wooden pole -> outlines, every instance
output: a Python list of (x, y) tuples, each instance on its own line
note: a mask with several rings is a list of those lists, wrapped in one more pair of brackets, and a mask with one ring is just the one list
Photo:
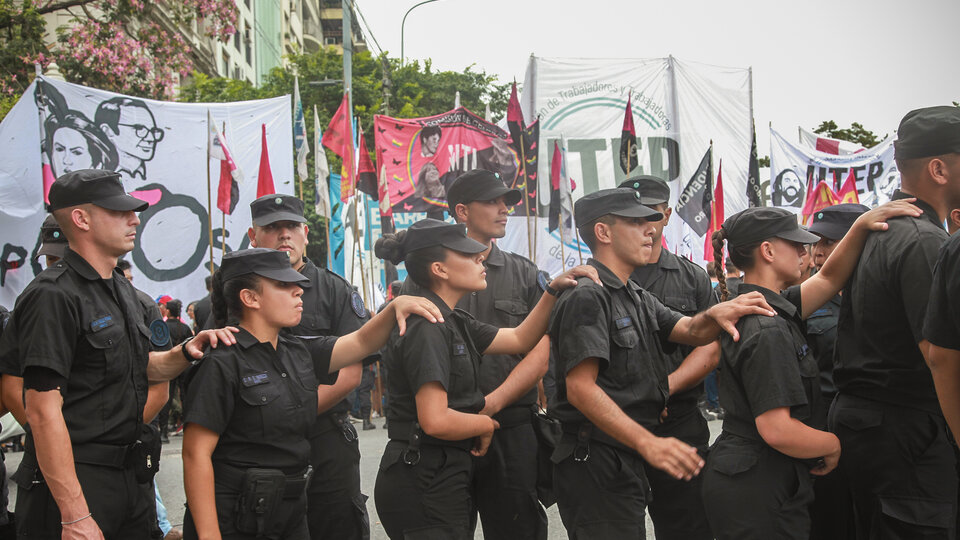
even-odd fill
[(362, 196), (360, 192), (356, 190), (354, 197), (353, 215), (354, 231), (354, 243), (356, 250), (352, 253), (356, 255), (359, 262), (361, 277), (361, 282), (363, 290), (363, 294), (362, 294), (365, 306), (369, 305), (367, 294), (367, 281), (363, 261), (362, 250), (358, 233), (359, 229), (358, 225), (358, 206)]
[(520, 169), (523, 180), (524, 190), (524, 206), (528, 237), (528, 257), (535, 262), (535, 256), (533, 250), (532, 236), (530, 222), (529, 180), (526, 169), (525, 150), (523, 136), (523, 129), (521, 129), (520, 151), (521, 157)]
[[(561, 216), (559, 230), (561, 243), (560, 247), (561, 257), (561, 272), (566, 271), (565, 264), (565, 256), (564, 245), (565, 241), (564, 236), (564, 230), (565, 226), (563, 222), (563, 216), (561, 210)], [(563, 179), (560, 180), (563, 181)]]
[(209, 168), (209, 163), (211, 150), (209, 132), (212, 127), (209, 122), (211, 116), (208, 109), (208, 119), (207, 150), (206, 169), (207, 175), (207, 196), (208, 202), (207, 206), (208, 216), (209, 257), (209, 270), (212, 277), (214, 273), (213, 244), (212, 217), (212, 206), (211, 183), (211, 178)]

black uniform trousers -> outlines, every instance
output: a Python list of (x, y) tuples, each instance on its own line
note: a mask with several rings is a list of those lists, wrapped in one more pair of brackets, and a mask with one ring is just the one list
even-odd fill
[[(838, 467), (826, 475), (814, 477), (814, 500), (810, 507), (811, 525), (810, 540), (855, 540), (855, 527), (853, 511), (853, 503), (849, 485)], [(824, 394), (823, 396), (824, 411), (817, 412), (817, 422), (813, 425), (827, 426), (827, 411), (836, 394)]]
[[(561, 518), (570, 540), (645, 539), (645, 509), (650, 499), (650, 490), (642, 458), (636, 453), (593, 440), (588, 441), (588, 448), (577, 447), (576, 437), (565, 433), (554, 454), (554, 487)], [(582, 459), (586, 450), (587, 459)]]
[[(652, 492), (652, 497), (648, 507), (657, 540), (712, 540), (713, 536), (704, 510), (701, 492), (703, 479), (698, 475), (689, 481), (679, 480), (654, 467), (648, 466), (646, 471)], [(665, 421), (652, 432), (659, 437), (673, 437), (696, 448), (701, 457), (706, 460), (710, 434), (708, 426), (695, 402), (688, 407), (669, 409), (669, 414)]]
[(849, 484), (853, 499), (857, 539), (954, 539), (956, 534), (957, 486), (956, 458), (943, 416), (933, 413), (842, 394), (838, 394), (828, 417), (830, 431), (838, 435), (842, 448), (839, 469)]
[[(331, 539), (342, 540), (370, 540), (370, 529), (366, 506), (366, 496), (361, 493), (359, 465), (360, 457), (357, 432), (346, 417), (346, 413), (328, 413), (319, 417), (319, 422), (330, 421), (330, 428), (310, 438), (311, 456), (310, 462), (314, 469), (313, 480), (307, 490), (308, 513), (307, 517), (311, 539), (319, 540)], [(335, 416), (342, 420), (339, 424), (334, 421)]]
[[(531, 409), (526, 406), (505, 409), (508, 414), (495, 416), (501, 423), (501, 427), (495, 432), (487, 453), (483, 456), (474, 458), (475, 470), (473, 484), (473, 496), (475, 508), (479, 513), (484, 538), (491, 539), (545, 540), (547, 536), (547, 516), (538, 499), (537, 492), (538, 449), (536, 436), (531, 423)], [(516, 422), (521, 416), (526, 420)]]
[(435, 444), (422, 444), (419, 448), (419, 460), (412, 464), (404, 462), (405, 452), (409, 446), (406, 441), (390, 440), (386, 446), (381, 460), (375, 488), (375, 500), (379, 518), (389, 538), (396, 540), (465, 540), (473, 537), (473, 514), (470, 488), (473, 474), (472, 456), (466, 446), (460, 447)]
[(802, 461), (786, 456), (763, 443), (723, 432), (711, 448), (703, 474), (703, 505), (716, 540), (808, 540), (810, 532), (809, 504), (813, 501), (813, 487), (808, 465)]
[[(238, 503), (241, 485), (235, 474), (226, 481), (221, 474), (217, 474), (217, 469), (215, 465), (215, 494), (218, 523), (222, 540), (312, 540), (307, 528), (306, 513), (306, 498), (303, 494), (298, 498), (284, 499), (274, 514), (269, 516), (273, 526), (261, 536), (242, 532), (237, 529)], [(184, 515), (183, 536), (184, 540), (198, 540), (198, 534), (188, 506)]]
[[(107, 540), (124, 540), (136, 538), (150, 539), (152, 529), (156, 526), (155, 494), (146, 499), (142, 485), (138, 484), (132, 468), (121, 469), (113, 467), (76, 463), (76, 473), (90, 512)], [(60, 540), (62, 532), (60, 511), (39, 470), (35, 455), (31, 452), (25, 452), (20, 467), (15, 477), (18, 487), (16, 508), (18, 538)]]

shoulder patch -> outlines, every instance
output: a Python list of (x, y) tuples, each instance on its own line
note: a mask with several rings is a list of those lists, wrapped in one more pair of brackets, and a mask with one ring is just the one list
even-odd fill
[(358, 317), (363, 318), (367, 315), (364, 303), (360, 295), (357, 291), (353, 291), (351, 295), (351, 306), (354, 312)]
[(545, 292), (549, 283), (549, 278), (545, 271), (537, 271), (537, 282), (541, 290)]
[(150, 329), (151, 335), (150, 340), (153, 345), (159, 347), (163, 347), (169, 344), (170, 340), (170, 334), (169, 329), (163, 320), (157, 319), (150, 324)]

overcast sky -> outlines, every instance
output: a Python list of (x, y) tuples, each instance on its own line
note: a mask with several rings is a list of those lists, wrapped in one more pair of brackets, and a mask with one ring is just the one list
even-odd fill
[[(441, 0), (417, 7), (407, 16), (404, 44), (406, 58), (433, 60), (435, 67), (460, 71), (472, 63), (505, 81), (522, 80), (530, 53), (544, 57), (623, 57), (644, 58), (673, 56), (685, 60), (728, 66), (753, 68), (754, 108), (761, 155), (769, 153), (767, 122), (783, 133), (795, 133), (798, 125), (813, 129), (823, 120), (833, 119), (843, 128), (856, 120), (881, 136), (896, 129), (901, 117), (912, 108), (960, 101), (960, 0), (810, 0), (787, 2), (780, 0), (677, 0), (670, 2), (595, 0)], [(400, 57), (403, 14), (420, 0), (356, 0), (377, 42), (393, 56)]]

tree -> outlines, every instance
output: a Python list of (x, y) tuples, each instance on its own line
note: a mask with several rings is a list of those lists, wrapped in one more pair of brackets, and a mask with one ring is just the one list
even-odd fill
[(831, 138), (843, 140), (855, 143), (867, 148), (873, 147), (887, 136), (879, 137), (873, 132), (866, 129), (859, 123), (853, 122), (850, 128), (840, 129), (834, 121), (829, 120), (821, 122), (821, 125), (812, 131), (817, 134), (821, 134)]
[[(192, 69), (191, 50), (177, 28), (188, 28), (196, 22), (204, 35), (224, 41), (234, 34), (238, 12), (234, 0), (20, 0), (0, 0), (0, 94), (8, 97), (22, 93), (31, 81), (35, 62), (45, 67), (55, 61), (68, 81), (132, 95), (162, 99), (172, 97), (177, 77), (186, 77)], [(45, 24), (42, 14), (66, 10), (72, 17), (70, 24), (56, 29), (57, 41), (49, 45), (44, 42)]]
[[(434, 70), (429, 60), (422, 63), (414, 61), (401, 66), (399, 60), (374, 56), (368, 51), (354, 53), (352, 62), (354, 115), (358, 116), (369, 151), (375, 152), (373, 118), (375, 114), (386, 114), (384, 98), (389, 97), (389, 115), (401, 118), (429, 116), (445, 112), (453, 108), (455, 91), (461, 92), (461, 105), (481, 115), (488, 102), (494, 117), (504, 116), (509, 95), (509, 85), (497, 83), (496, 78), (470, 66), (460, 72)], [(295, 54), (287, 57), (287, 66), (274, 68), (266, 75), (259, 89), (248, 82), (207, 76), (197, 73), (180, 89), (178, 100), (186, 102), (223, 102), (274, 97), (292, 93), (295, 75), (299, 75), (300, 87), (311, 150), (308, 159), (308, 170), (313, 171), (313, 108), (316, 104), (320, 124), (325, 130), (343, 98), (343, 84), (315, 86), (310, 81), (342, 79), (342, 56), (331, 47), (311, 54)], [(326, 264), (325, 222), (314, 213), (315, 185), (312, 180), (303, 183), (303, 198), (306, 202), (306, 216), (310, 227), (307, 254), (316, 264)], [(341, 160), (328, 152), (330, 171), (340, 171)]]

